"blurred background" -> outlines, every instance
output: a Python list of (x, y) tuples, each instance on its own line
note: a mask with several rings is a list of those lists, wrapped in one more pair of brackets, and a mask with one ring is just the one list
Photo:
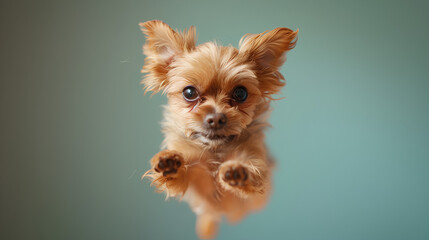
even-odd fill
[(187, 205), (172, 199), (164, 202), (164, 195), (155, 193), (147, 181), (139, 178), (149, 167), (149, 159), (158, 151), (163, 138), (159, 124), (166, 97), (143, 95), (140, 70), (145, 60), (140, 48), (145, 42), (137, 23), (159, 18), (179, 30), (196, 25), (200, 43), (214, 39), (225, 45), (237, 46), (241, 36), (247, 33), (258, 33), (278, 27), (287, 27), (300, 30), (298, 44), (288, 55), (288, 60), (282, 69), (288, 83), (280, 97), (286, 98), (275, 102), (271, 120), (273, 127), (267, 134), (268, 145), (278, 162), (271, 201), (264, 211), (251, 215), (236, 227), (222, 224), (218, 239), (296, 239), (300, 240), (329, 239), (429, 239), (429, 13), (429, 1), (222, 1), (5, 1), (1, 1), (0, 157), (0, 239), (196, 239), (194, 228), (195, 217)]

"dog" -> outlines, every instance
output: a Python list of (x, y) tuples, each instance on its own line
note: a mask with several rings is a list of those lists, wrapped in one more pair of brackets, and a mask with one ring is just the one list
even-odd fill
[(296, 46), (298, 32), (287, 28), (278, 28), (258, 34), (246, 34), (240, 40), (238, 49), (231, 46), (220, 46), (213, 42), (196, 45), (196, 32), (193, 26), (182, 32), (174, 30), (162, 21), (154, 20), (139, 24), (146, 38), (142, 51), (146, 56), (142, 72), (145, 91), (161, 92), (167, 96), (169, 102), (165, 107), (162, 127), (165, 138), (162, 144), (162, 150), (150, 160), (152, 168), (141, 177), (149, 177), (159, 192), (165, 192), (167, 197), (179, 197), (188, 202), (191, 208), (197, 214), (196, 231), (198, 236), (203, 239), (215, 238), (221, 217), (225, 216), (232, 224), (238, 222), (251, 212), (261, 209), (266, 205), (271, 189), (271, 174), (274, 165), (264, 141), (264, 130), (269, 127), (268, 118), (270, 111), (270, 103), (285, 84), (283, 75), (279, 71), (279, 67), (286, 61), (285, 54)]

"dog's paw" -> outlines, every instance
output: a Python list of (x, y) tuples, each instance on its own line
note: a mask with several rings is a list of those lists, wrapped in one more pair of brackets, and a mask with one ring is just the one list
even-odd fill
[(152, 168), (145, 173), (142, 177), (143, 180), (146, 176), (152, 180), (151, 185), (157, 186), (158, 192), (166, 192), (168, 197), (183, 195), (186, 191), (188, 184), (185, 177), (186, 169), (184, 160), (183, 156), (179, 152), (171, 150), (163, 150), (154, 156), (151, 160), (151, 164)]
[(233, 160), (222, 163), (219, 169), (217, 177), (217, 181), (223, 189), (235, 193), (239, 196), (245, 198), (252, 194), (263, 194), (265, 187), (269, 182), (267, 178), (263, 178), (265, 173), (260, 169), (255, 170), (256, 168), (250, 166), (245, 163), (236, 160)]
[(248, 177), (248, 173), (246, 168), (242, 166), (232, 166), (225, 171), (224, 172), (223, 177), (223, 181), (227, 183), (231, 186), (238, 186), (242, 187), (246, 185), (247, 183)]
[(183, 166), (184, 162), (183, 158), (181, 154), (175, 151), (169, 150), (164, 150), (157, 154), (152, 160), (152, 165), (155, 172), (160, 173), (165, 177), (174, 177)]

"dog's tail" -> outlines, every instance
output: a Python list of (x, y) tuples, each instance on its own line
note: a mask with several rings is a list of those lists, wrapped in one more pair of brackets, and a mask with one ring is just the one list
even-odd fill
[(214, 239), (216, 236), (218, 231), (219, 219), (212, 216), (213, 215), (207, 214), (201, 214), (197, 216), (196, 229), (197, 234), (200, 239)]

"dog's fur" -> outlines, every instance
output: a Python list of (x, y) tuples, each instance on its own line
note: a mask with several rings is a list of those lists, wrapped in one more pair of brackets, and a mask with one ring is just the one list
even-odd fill
[[(285, 53), (295, 46), (298, 32), (285, 28), (279, 28), (259, 34), (248, 34), (241, 39), (239, 48), (220, 46), (213, 42), (209, 42), (196, 46), (196, 35), (194, 26), (183, 32), (175, 31), (162, 21), (155, 20), (139, 24), (147, 39), (143, 48), (146, 58), (142, 72), (146, 74), (142, 82), (147, 91), (162, 92), (168, 96), (168, 104), (165, 108), (163, 126), (165, 137), (161, 151), (151, 159), (152, 168), (144, 175), (151, 178), (154, 185), (169, 196), (179, 196), (186, 200), (197, 215), (197, 232), (200, 238), (212, 238), (216, 235), (218, 222), (223, 214), (232, 222), (237, 222), (250, 212), (262, 208), (268, 199), (271, 186), (271, 172), (273, 164), (264, 142), (264, 131), (268, 125), (269, 106), (273, 94), (277, 93), (285, 85), (283, 76), (278, 70), (285, 60)], [(206, 127), (207, 115), (222, 113), (227, 121), (224, 127), (213, 130)], [(235, 101), (232, 96), (234, 89), (238, 86), (244, 86), (249, 94), (243, 102)], [(187, 101), (181, 92), (188, 86), (194, 86), (200, 97), (194, 101)]]

